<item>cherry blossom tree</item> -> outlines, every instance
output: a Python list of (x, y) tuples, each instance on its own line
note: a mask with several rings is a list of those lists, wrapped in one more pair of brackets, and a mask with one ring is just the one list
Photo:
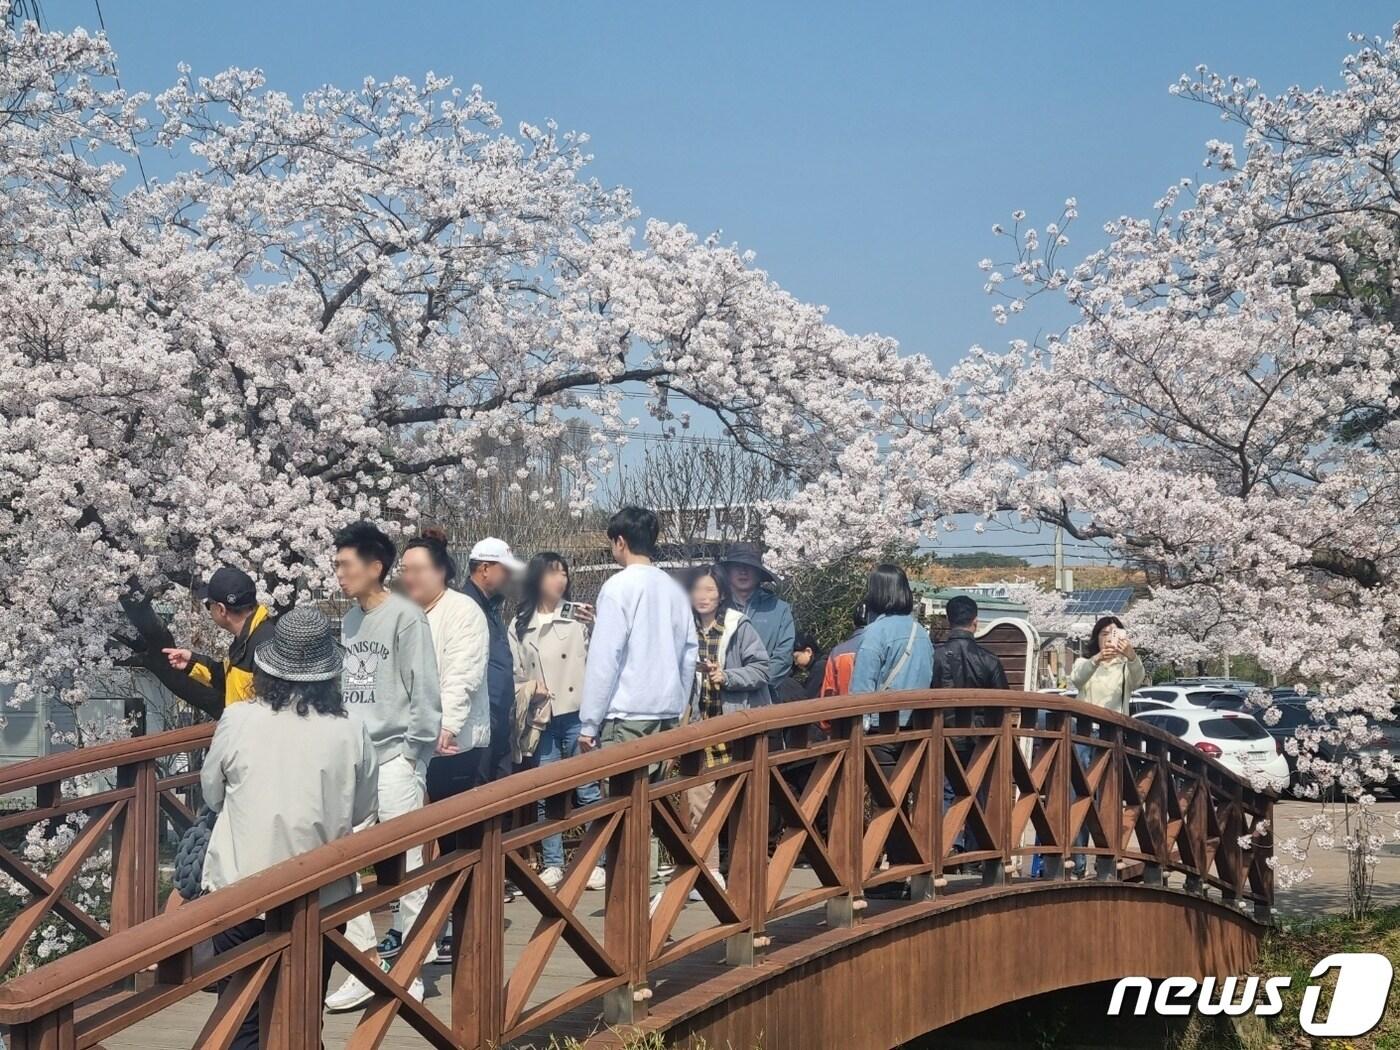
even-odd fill
[[(860, 505), (813, 516), (790, 536), (791, 547), (832, 531), (878, 541), (891, 529), (935, 530), (950, 512), (1007, 513), (1061, 527), (1076, 539), (1101, 541), (1150, 570), (1160, 597), (1138, 615), (1162, 624), (1214, 608), (1230, 626), (1232, 648), (1256, 654), (1266, 670), (1328, 686), (1313, 728), (1299, 733), (1317, 789), (1336, 788), (1363, 809), (1395, 771), (1394, 755), (1367, 753), (1377, 722), (1392, 720), (1400, 669), (1400, 274), (1400, 50), (1399, 39), (1364, 41), (1344, 63), (1341, 88), (1264, 93), (1255, 82), (1199, 70), (1176, 85), (1173, 93), (1215, 112), (1233, 132), (1206, 145), (1207, 181), (1184, 179), (1167, 189), (1146, 218), (1124, 217), (1105, 225), (1107, 244), (1075, 265), (1064, 261), (1078, 204), (1071, 198), (1055, 221), (1033, 228), (1022, 211), (994, 230), (1006, 246), (1006, 262), (982, 261), (996, 322), (1009, 323), (1040, 295), (1063, 296), (1078, 318), (1056, 335), (994, 353), (977, 348), (952, 373), (957, 396), (929, 398), (937, 407), (882, 444), (853, 445), (839, 463), (858, 472), (862, 494), (880, 492), (883, 514)], [(1345, 834), (1362, 866), (1375, 834), (1364, 814)], [(1191, 641), (1179, 632), (1153, 639), (1166, 649)]]
[[(0, 101), (0, 565), (0, 675), (80, 701), (90, 670), (107, 664), (118, 599), (133, 580), (157, 596), (226, 560), (255, 569), (269, 599), (282, 604), (326, 583), (331, 531), (357, 516), (412, 524), (427, 473), (437, 488), (529, 484), (496, 449), (559, 443), (568, 428), (586, 424), (594, 436), (565, 466), (582, 481), (570, 494), (577, 511), (636, 425), (622, 394), (642, 391), (644, 413), (677, 432), (701, 421), (797, 479), (819, 476), (860, 436), (897, 429), (905, 401), (927, 388), (933, 374), (925, 359), (900, 356), (890, 339), (846, 334), (778, 287), (744, 252), (671, 223), (639, 220), (627, 192), (589, 178), (584, 136), (526, 124), (509, 134), (484, 94), (436, 76), (316, 90), (298, 101), (267, 87), (260, 72), (235, 69), (202, 79), (183, 69), (172, 87), (152, 99), (123, 92), (106, 38), (81, 32), (43, 32), (1, 6)], [(145, 179), (130, 164), (137, 149), (167, 158)], [(550, 510), (562, 497), (544, 487), (521, 495)]]
[(1158, 589), (1149, 600), (1130, 607), (1125, 616), (1125, 625), (1137, 644), (1160, 660), (1195, 666), (1197, 674), (1204, 673), (1204, 664), (1223, 655), (1242, 652), (1236, 618), (1231, 610), (1222, 605), (1218, 594), (1207, 586), (1176, 589), (1164, 587)]

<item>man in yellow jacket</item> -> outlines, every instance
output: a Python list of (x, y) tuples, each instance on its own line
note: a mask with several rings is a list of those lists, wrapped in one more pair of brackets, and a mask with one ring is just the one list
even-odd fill
[(253, 655), (259, 643), (270, 638), (274, 621), (267, 608), (257, 601), (255, 583), (247, 573), (230, 566), (223, 566), (216, 570), (206, 583), (195, 589), (195, 596), (204, 603), (214, 624), (234, 636), (227, 655), (220, 661), (189, 649), (167, 648), (163, 650), (170, 664), (223, 696), (225, 706), (250, 698), (253, 694)]

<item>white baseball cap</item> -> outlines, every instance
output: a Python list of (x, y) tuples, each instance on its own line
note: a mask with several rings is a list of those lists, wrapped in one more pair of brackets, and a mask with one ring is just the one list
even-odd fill
[(492, 562), (499, 563), (515, 573), (523, 571), (527, 566), (514, 555), (507, 543), (499, 538), (488, 537), (476, 542), (469, 555), (469, 560), (475, 562)]

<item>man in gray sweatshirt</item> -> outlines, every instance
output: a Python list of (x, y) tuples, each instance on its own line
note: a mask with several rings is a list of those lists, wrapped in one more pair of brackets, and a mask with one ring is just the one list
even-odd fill
[[(343, 618), (341, 643), (344, 650), (342, 684), (347, 711), (366, 725), (379, 762), (377, 820), (388, 820), (423, 806), (426, 766), (437, 745), (442, 719), (436, 654), (427, 617), (416, 604), (387, 590), (385, 583), (397, 553), (389, 537), (367, 521), (342, 529), (335, 537), (337, 578), (345, 595), (355, 601)], [(353, 1010), (368, 1001), (374, 993), (353, 975), (325, 1000), (331, 1011)], [(368, 914), (356, 917), (347, 926), (347, 938), (361, 951), (377, 955), (377, 937)], [(425, 904), (426, 888), (407, 893), (400, 901), (400, 924), (405, 937)], [(407, 852), (409, 871), (422, 865), (421, 848)], [(422, 980), (415, 980), (409, 994), (422, 1000)]]

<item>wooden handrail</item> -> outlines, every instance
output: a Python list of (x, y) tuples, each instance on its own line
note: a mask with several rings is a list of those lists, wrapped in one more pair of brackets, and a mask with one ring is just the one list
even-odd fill
[[(71, 1046), (85, 1045), (72, 1011), (84, 999), (156, 965), (197, 991), (202, 972), (188, 964), (193, 948), (219, 930), (266, 912), (270, 928), (314, 930), (284, 947), (302, 958), (324, 931), (316, 901), (321, 888), (375, 864), (387, 884), (433, 887), (425, 917), (486, 938), (499, 937), (499, 894), (482, 872), (505, 878), (502, 850), (515, 854), (557, 830), (590, 826), (583, 847), (599, 859), (608, 847), (607, 942), (588, 949), (602, 971), (576, 994), (527, 1012), (523, 1004), (548, 955), (547, 944), (504, 1005), (491, 997), (492, 981), (468, 988), (454, 976), (454, 1036), (471, 1047), (515, 1037), (529, 1018), (548, 1017), (587, 994), (607, 994), (611, 1019), (626, 1020), (645, 1009), (646, 972), (725, 936), (737, 960), (751, 959), (767, 919), (825, 902), (833, 922), (853, 922), (866, 887), (912, 878), (916, 897), (932, 895), (952, 867), (980, 866), (989, 886), (1004, 882), (1031, 854), (1050, 859), (1053, 877), (1065, 877), (1064, 862), (1077, 853), (1095, 857), (1100, 878), (1185, 876), (1188, 889), (1250, 902), (1264, 915), (1272, 901), (1268, 824), (1274, 802), (1224, 766), (1155, 726), (1055, 695), (985, 690), (924, 690), (829, 698), (737, 712), (527, 771), (356, 833), (124, 930), (0, 987), (0, 1024), (77, 1032)], [(669, 799), (681, 785), (715, 782), (714, 827), (728, 825), (731, 854), (730, 886), (723, 891), (707, 882), (693, 847), (703, 833), (678, 817)], [(55, 756), (8, 775), (10, 783), (40, 784), (57, 768), (87, 772), (187, 750), (208, 740), (206, 726), (107, 747), (102, 757)], [(658, 949), (692, 887), (723, 903), (732, 919), (714, 934)], [(543, 800), (569, 800), (575, 787), (596, 781), (610, 787), (604, 802), (511, 831), (510, 846), (501, 845), (509, 815)], [(677, 875), (649, 917), (647, 878), (633, 869), (654, 827), (677, 858)], [(573, 868), (561, 888), (523, 887), (563, 921), (563, 935), (589, 941), (568, 904)], [(783, 897), (784, 883), (800, 851), (829, 873), (819, 887)], [(832, 741), (769, 752), (770, 736), (819, 723), (832, 724)], [(456, 834), (459, 847), (411, 873), (401, 869), (407, 850)], [(437, 1024), (393, 991), (403, 975), (398, 967), (376, 991), (421, 1031)], [(785, 844), (770, 854), (766, 839), (770, 801), (786, 814)], [(900, 756), (886, 777), (867, 750), (874, 744), (892, 744)], [(817, 771), (806, 792), (794, 792), (785, 773), (801, 762)], [(270, 1046), (316, 1045), (274, 1024)], [(679, 779), (653, 784), (647, 773), (659, 763), (676, 763)], [(702, 756), (724, 743), (734, 761), (706, 770)], [(131, 993), (131, 1024), (151, 1011), (139, 993)], [(952, 851), (958, 831), (978, 839), (960, 856)], [(830, 817), (825, 839), (811, 819), (819, 808)], [(944, 813), (944, 777), (960, 798)], [(1074, 841), (1080, 828), (1096, 828), (1087, 846)], [(895, 712), (914, 711), (909, 727), (896, 726)], [(885, 849), (891, 854), (887, 871), (871, 868)], [(1076, 746), (1094, 752), (1086, 768), (1075, 756)], [(897, 845), (890, 833), (898, 827), (911, 845)], [(1254, 852), (1246, 859), (1238, 838), (1250, 839)], [(862, 724), (869, 715), (881, 722), (867, 733)], [(956, 745), (973, 751), (964, 767)], [(344, 963), (347, 944), (333, 939)]]
[[(0, 970), (7, 969), (22, 956), (32, 937), (57, 915), (90, 942), (151, 919), (160, 908), (160, 840), (167, 823), (179, 832), (193, 819), (192, 802), (198, 789), (189, 773), (166, 774), (160, 763), (185, 755), (187, 770), (198, 764), (193, 758), (206, 748), (214, 730), (212, 724), (201, 724), (154, 735), (107, 743), (14, 764), (0, 769), (0, 797), (33, 790), (33, 804), (0, 811), (0, 831), (47, 825), (47, 837), (55, 839), (58, 822), (85, 820), (63, 857), (49, 869), (19, 853), (0, 847), (0, 870), (30, 891), (30, 897), (7, 927), (0, 931)], [(111, 862), (110, 897), (104, 900), (95, 889), (85, 890), (80, 901), (72, 899), (69, 888), (82, 877), (82, 866), (98, 854), (109, 839)], [(103, 774), (96, 784), (82, 784), (80, 778)], [(110, 917), (105, 925), (97, 918), (105, 905)]]
[(15, 793), (30, 788), (96, 772), (204, 748), (212, 738), (214, 723), (202, 723), (149, 736), (141, 736), (63, 752), (0, 767), (0, 795)]

